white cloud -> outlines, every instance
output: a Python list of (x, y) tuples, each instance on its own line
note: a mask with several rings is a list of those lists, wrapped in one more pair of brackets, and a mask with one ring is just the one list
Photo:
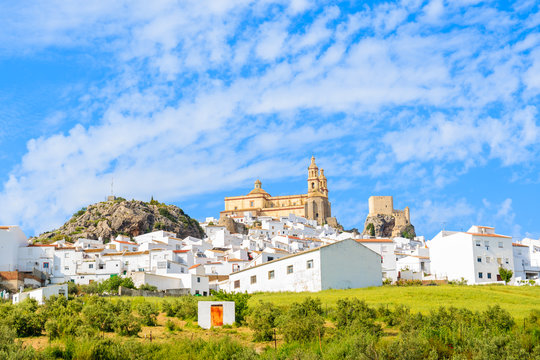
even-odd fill
[[(397, 174), (404, 187), (422, 177), (440, 188), (453, 181), (460, 171), (444, 167), (459, 161), (466, 169), (493, 157), (508, 166), (538, 159), (539, 134), (537, 108), (521, 97), (520, 89), (525, 86), (531, 98), (540, 87), (533, 76), (538, 64), (534, 35), (512, 47), (513, 35), (506, 30), (516, 25), (515, 19), (485, 4), (464, 12), (453, 2), (432, 1), (422, 9), (422, 1), (399, 4), (382, 4), (347, 15), (335, 5), (323, 9), (310, 21), (306, 19), (313, 4), (307, 1), (292, 1), (287, 12), (276, 12), (276, 5), (283, 6), (283, 2), (219, 1), (97, 2), (82, 5), (69, 2), (55, 2), (23, 9), (3, 4), (11, 18), (0, 15), (6, 29), (0, 36), (0, 50), (7, 54), (34, 51), (52, 46), (67, 49), (78, 48), (110, 58), (118, 72), (107, 84), (90, 89), (78, 108), (64, 113), (85, 118), (100, 116), (100, 121), (74, 127), (67, 133), (30, 140), (27, 153), (0, 192), (0, 202), (11, 206), (0, 208), (0, 222), (21, 222), (30, 229), (46, 230), (62, 222), (72, 210), (103, 197), (113, 175), (119, 191), (129, 197), (149, 198), (150, 194), (174, 202), (193, 195), (237, 186), (255, 177), (282, 178), (301, 166), (307, 153), (317, 149), (340, 175), (383, 177), (377, 189), (388, 188), (387, 174)], [(463, 198), (453, 205), (425, 202), (419, 212), (430, 224), (471, 214), (472, 208)], [(424, 14), (431, 22), (443, 18), (468, 25), (437, 32), (428, 24), (406, 20)], [(488, 107), (500, 103), (502, 110), (491, 114)], [(338, 185), (344, 189), (352, 183), (346, 179)], [(497, 27), (492, 18), (501, 19)], [(350, 220), (359, 217), (349, 212)]]

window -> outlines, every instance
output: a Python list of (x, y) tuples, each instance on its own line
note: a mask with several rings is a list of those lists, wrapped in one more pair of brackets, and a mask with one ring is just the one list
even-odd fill
[(491, 258), (490, 257), (486, 257), (486, 263), (490, 263), (491, 262)]
[(489, 279), (493, 278), (492, 277), (491, 273), (487, 273), (487, 278)]
[(507, 258), (505, 258), (505, 263), (508, 264), (509, 264), (509, 259)]
[(203, 291), (203, 296), (207, 296), (207, 292), (205, 291)]
[(197, 291), (196, 289), (195, 294), (198, 295), (200, 294), (198, 289)]
[(479, 279), (483, 278), (483, 273), (481, 272), (478, 273), (478, 278), (481, 278)]
[(309, 269), (313, 268), (313, 260), (308, 260), (306, 264), (306, 268)]
[(250, 207), (254, 207), (254, 201), (250, 201)]
[(503, 242), (499, 242), (498, 245), (499, 248), (503, 248)]
[(274, 257), (270, 256), (268, 256), (267, 260), (270, 261), (274, 260)]
[(481, 246), (481, 242), (477, 240), (476, 242), (476, 246), (480, 247)]
[(89, 264), (89, 269), (93, 269), (94, 268), (94, 264)]
[(489, 245), (490, 247), (489, 241), (485, 241), (484, 243), (485, 245), (485, 247), (488, 251), (489, 249)]
[(46, 269), (50, 268), (49, 267), (49, 263), (48, 262), (44, 262), (43, 264), (43, 268)]
[(200, 283), (200, 277), (197, 277), (197, 283)]
[(65, 266), (64, 269), (67, 271), (69, 271), (69, 266)]
[(235, 280), (234, 283), (234, 287), (235, 289), (240, 288), (240, 280)]
[(477, 262), (480, 263), (482, 262), (482, 259), (479, 255), (477, 258)]
[(268, 279), (274, 279), (275, 275), (275, 274), (274, 270), (272, 270), (268, 272)]
[(252, 276), (251, 275), (250, 282), (251, 284), (255, 284), (257, 281), (256, 275)]
[(289, 265), (288, 267), (287, 265), (287, 274), (292, 274), (293, 272), (293, 265)]
[(497, 258), (497, 262), (500, 266), (502, 263), (502, 258)]

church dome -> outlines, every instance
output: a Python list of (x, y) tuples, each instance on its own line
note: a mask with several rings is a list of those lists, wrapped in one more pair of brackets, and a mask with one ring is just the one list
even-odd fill
[(262, 184), (260, 180), (258, 179), (257, 179), (254, 184), (254, 189), (250, 191), (251, 192), (247, 195), (262, 194), (270, 195), (266, 192), (266, 191), (262, 189)]

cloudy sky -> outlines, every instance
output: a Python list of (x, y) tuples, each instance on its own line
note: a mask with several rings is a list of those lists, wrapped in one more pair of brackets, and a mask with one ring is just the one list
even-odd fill
[(346, 228), (362, 227), (370, 195), (393, 195), (395, 207), (409, 206), (417, 232), (430, 238), (442, 228), (465, 231), (472, 224), (495, 226), (498, 233), (540, 238), (540, 10), (537, 1), (414, 0), (397, 2), (361, 1), (250, 1), (246, 0), (142, 1), (55, 1), (27, 3), (0, 1), (0, 224), (19, 224), (29, 236), (59, 226), (84, 205), (103, 200), (110, 192), (112, 178), (116, 195), (143, 200), (153, 198), (178, 205), (198, 219), (220, 214), (224, 196), (248, 193), (257, 177), (269, 193), (279, 195), (305, 192), (308, 161), (312, 154), (327, 174), (333, 213)]

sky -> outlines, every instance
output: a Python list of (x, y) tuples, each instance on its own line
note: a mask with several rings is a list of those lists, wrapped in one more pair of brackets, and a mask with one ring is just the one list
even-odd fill
[(496, 232), (517, 237), (540, 238), (540, 10), (537, 0), (512, 2), (464, 0), (397, 1), (223, 0), (168, 1), (78, 1), (18, 2), (0, 1), (0, 224), (20, 225), (29, 237), (60, 226), (82, 207), (105, 199), (112, 192), (127, 199), (149, 200), (152, 196), (162, 202), (176, 204), (197, 220), (220, 215), (224, 197), (248, 193), (257, 177), (271, 195), (307, 193), (307, 168), (312, 154), (327, 176), (332, 212), (346, 229), (362, 228), (368, 211), (368, 197), (374, 195), (393, 195), (395, 209), (409, 206), (417, 234), (431, 238), (442, 229), (461, 231), (473, 225), (496, 226)]

